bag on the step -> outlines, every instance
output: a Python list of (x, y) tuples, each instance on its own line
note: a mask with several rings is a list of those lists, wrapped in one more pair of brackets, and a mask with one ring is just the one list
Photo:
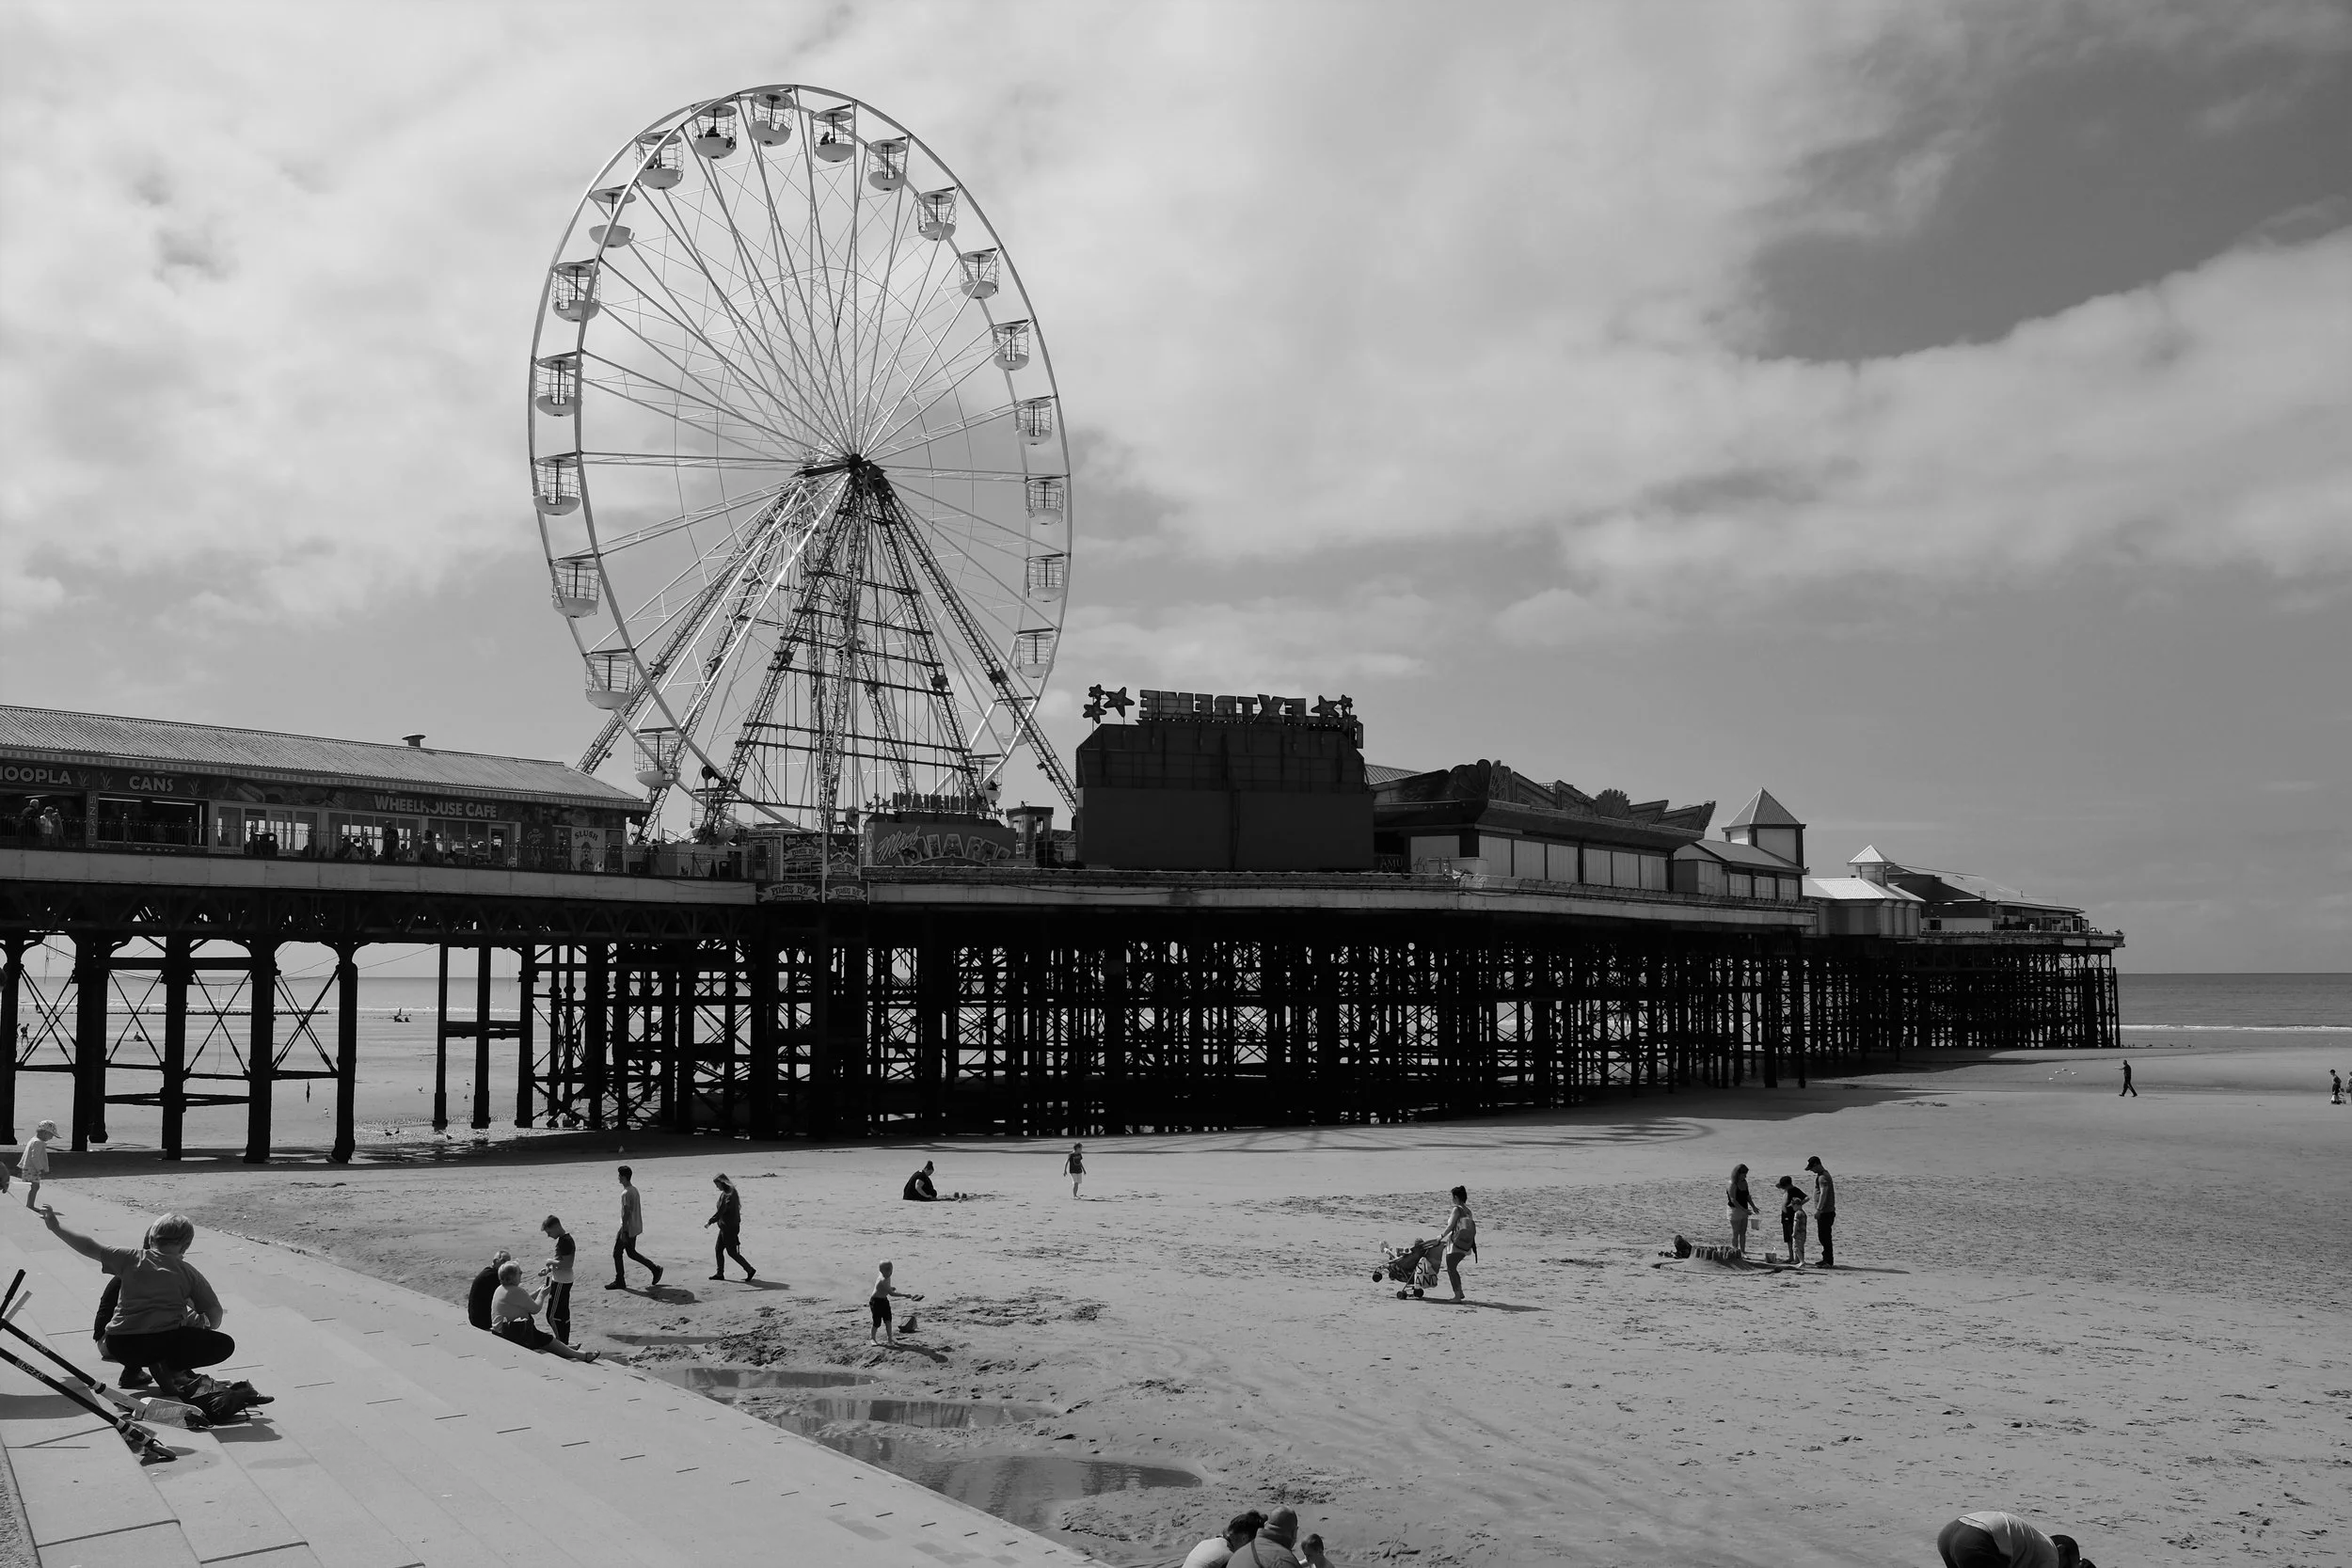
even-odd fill
[(154, 1398), (137, 1402), (135, 1411), (138, 1419), (151, 1425), (167, 1426), (192, 1431), (204, 1431), (213, 1424), (197, 1406), (166, 1398)]

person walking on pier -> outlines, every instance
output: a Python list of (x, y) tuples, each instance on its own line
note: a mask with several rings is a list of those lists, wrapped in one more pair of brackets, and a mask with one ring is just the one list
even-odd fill
[(548, 1328), (557, 1338), (568, 1344), (572, 1341), (570, 1307), (572, 1291), (575, 1280), (576, 1243), (556, 1215), (550, 1214), (542, 1222), (542, 1231), (553, 1243), (553, 1254), (542, 1266)]
[(712, 1280), (723, 1280), (726, 1260), (731, 1257), (744, 1270), (744, 1280), (748, 1283), (755, 1277), (755, 1271), (739, 1253), (740, 1196), (726, 1175), (714, 1176), (714, 1184), (719, 1190), (717, 1206), (712, 1216), (706, 1221), (706, 1227), (716, 1226), (718, 1229)]
[(1814, 1212), (1820, 1255), (1820, 1267), (1835, 1267), (1833, 1229), (1836, 1214), (1836, 1192), (1834, 1180), (1817, 1155), (1808, 1158), (1806, 1168), (1814, 1174)]
[(1073, 1148), (1062, 1168), (1062, 1173), (1071, 1178), (1073, 1199), (1080, 1196), (1080, 1189), (1085, 1172), (1083, 1143), (1073, 1143)]
[(1741, 1164), (1735, 1166), (1725, 1194), (1734, 1249), (1743, 1258), (1750, 1217), (1759, 1212), (1751, 1195), (1747, 1179), (1749, 1166)]
[(2130, 1062), (2126, 1060), (2122, 1063), (2122, 1068), (2123, 1078), (2122, 1089), (2119, 1094), (2119, 1098), (2126, 1096), (2137, 1098), (2137, 1092), (2133, 1081), (2133, 1069)]
[(627, 1290), (624, 1258), (632, 1259), (650, 1271), (652, 1277), (647, 1290), (659, 1289), (663, 1272), (662, 1266), (644, 1258), (637, 1249), (636, 1243), (644, 1228), (641, 1195), (632, 1182), (632, 1167), (623, 1165), (618, 1168), (618, 1179), (622, 1188), (621, 1217), (612, 1250), (615, 1276), (605, 1288), (609, 1290)]

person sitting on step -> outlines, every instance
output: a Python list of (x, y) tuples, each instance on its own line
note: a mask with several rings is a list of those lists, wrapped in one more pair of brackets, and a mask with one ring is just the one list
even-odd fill
[(592, 1363), (598, 1359), (598, 1353), (577, 1351), (534, 1323), (543, 1298), (522, 1289), (522, 1265), (510, 1259), (499, 1268), (500, 1288), (492, 1306), (493, 1333), (528, 1350), (553, 1353), (564, 1358)]

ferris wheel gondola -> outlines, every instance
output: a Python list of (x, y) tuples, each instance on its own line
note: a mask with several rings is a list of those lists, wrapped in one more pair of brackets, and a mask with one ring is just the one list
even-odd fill
[(556, 607), (580, 647), (587, 699), (610, 716), (580, 762), (591, 772), (619, 758), (649, 793), (648, 832), (725, 837), (738, 820), (821, 832), (855, 812), (912, 801), (985, 812), (1008, 758), (1026, 747), (1074, 810), (1069, 778), (1037, 729), (1035, 709), (1055, 663), (1073, 550), (1066, 424), (1036, 312), (1004, 244), (967, 188), (913, 132), (851, 96), (798, 84), (756, 87), (685, 107), (631, 135), (589, 182), (549, 265), (532, 350), (529, 410), (532, 491)]

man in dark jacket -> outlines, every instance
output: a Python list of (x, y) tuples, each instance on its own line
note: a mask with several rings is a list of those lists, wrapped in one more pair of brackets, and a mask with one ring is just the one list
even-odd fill
[(469, 1290), (468, 1304), (469, 1320), (473, 1326), (485, 1332), (492, 1331), (492, 1303), (499, 1287), (499, 1270), (512, 1256), (504, 1249), (500, 1249), (494, 1255), (489, 1264), (474, 1279)]

